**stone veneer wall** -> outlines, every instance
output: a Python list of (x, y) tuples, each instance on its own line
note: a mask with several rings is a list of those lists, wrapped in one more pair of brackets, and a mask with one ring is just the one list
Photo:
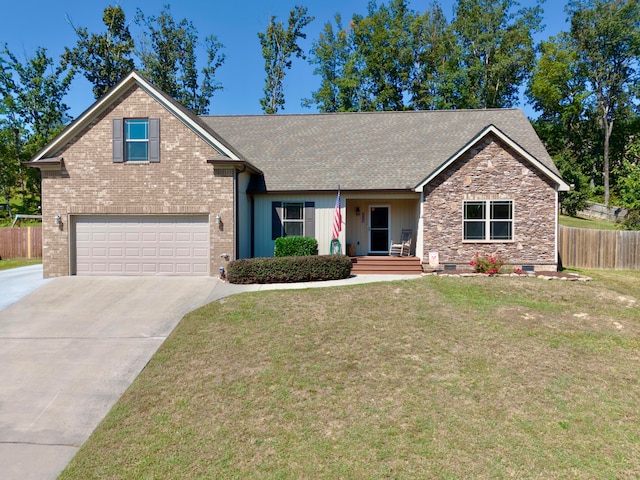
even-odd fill
[[(425, 269), (429, 269), (428, 252), (438, 252), (440, 265), (451, 264), (468, 270), (470, 261), (475, 253), (499, 254), (508, 264), (518, 267), (525, 265), (534, 265), (536, 270), (557, 270), (555, 235), (556, 231), (556, 194), (554, 185), (545, 177), (529, 167), (529, 163), (521, 158), (509, 148), (488, 135), (446, 169), (438, 178), (425, 187), (423, 204)], [(498, 199), (513, 200), (514, 204), (513, 242), (463, 242), (463, 200), (494, 200)]]
[[(71, 220), (75, 214), (208, 214), (210, 219), (211, 258), (210, 273), (216, 275), (221, 253), (229, 253), (235, 259), (234, 224), (234, 174), (214, 172), (214, 167), (206, 163), (208, 159), (219, 158), (220, 154), (212, 148), (139, 87), (134, 86), (113, 105), (95, 119), (56, 154), (65, 160), (62, 172), (43, 170), (42, 181), (43, 245), (44, 276), (49, 277), (69, 275), (72, 235)], [(112, 163), (112, 119), (117, 118), (137, 118), (160, 118), (160, 163)], [(61, 214), (63, 224), (59, 227), (54, 225), (53, 219), (56, 214)], [(224, 225), (215, 225), (214, 218), (219, 212)]]

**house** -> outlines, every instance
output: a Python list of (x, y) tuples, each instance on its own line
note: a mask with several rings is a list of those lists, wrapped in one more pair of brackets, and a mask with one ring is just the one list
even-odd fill
[(404, 228), (412, 231), (412, 255), (422, 260), (425, 270), (435, 260), (448, 269), (465, 267), (476, 252), (499, 253), (511, 264), (539, 270), (557, 269), (558, 192), (568, 189), (527, 118), (519, 109), (428, 111), (291, 115), (195, 116), (134, 71), (88, 109), (28, 163), (42, 171), (43, 259), (45, 276), (82, 275), (214, 275), (232, 259), (273, 255), (274, 239), (283, 235), (300, 234), (318, 238), (320, 254), (329, 253), (337, 189), (341, 191), (342, 230), (339, 237), (343, 250), (357, 256), (387, 254), (390, 243)]

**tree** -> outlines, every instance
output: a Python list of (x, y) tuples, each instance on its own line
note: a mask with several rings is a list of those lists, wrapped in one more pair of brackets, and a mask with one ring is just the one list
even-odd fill
[(211, 98), (216, 90), (222, 89), (221, 85), (215, 81), (215, 74), (224, 62), (225, 56), (221, 52), (223, 46), (213, 34), (204, 38), (204, 48), (207, 58), (205, 65), (198, 73), (197, 61), (198, 33), (193, 23), (185, 19), (177, 23), (171, 15), (170, 6), (166, 5), (158, 16), (145, 17), (142, 11), (138, 10), (135, 21), (146, 29), (141, 36), (141, 46), (139, 54), (143, 72), (152, 82), (195, 114), (200, 115), (208, 113)]
[(437, 3), (420, 15), (416, 15), (410, 26), (412, 57), (412, 64), (410, 76), (410, 91), (412, 107), (420, 110), (452, 108), (455, 104), (454, 100), (456, 88), (454, 80), (456, 69), (456, 37), (451, 29), (441, 8)]
[(405, 108), (404, 95), (408, 90), (412, 64), (412, 55), (410, 29), (414, 16), (413, 12), (409, 10), (406, 0), (392, 0), (388, 6), (384, 5), (377, 7), (373, 1), (369, 4), (367, 17), (354, 15), (352, 20), (354, 49), (362, 61), (362, 86), (365, 96), (364, 110), (401, 110)]
[(56, 66), (53, 59), (47, 55), (46, 49), (40, 47), (33, 57), (21, 62), (6, 46), (0, 54), (0, 92), (2, 99), (0, 106), (0, 188), (8, 204), (14, 188), (19, 186), (23, 199), (27, 191), (35, 195), (39, 193), (40, 184), (37, 170), (24, 168), (22, 162), (29, 160), (33, 155), (47, 144), (63, 127), (69, 119), (66, 114), (69, 107), (62, 101), (68, 90), (74, 74), (60, 65)]
[(617, 113), (632, 101), (638, 81), (638, 61), (640, 57), (640, 6), (636, 0), (571, 0), (566, 10), (571, 17), (571, 28), (570, 35), (580, 61), (584, 66), (585, 74), (594, 97), (604, 138), (603, 153), (603, 166), (604, 202), (609, 205), (610, 195), (610, 143)]
[(541, 30), (541, 9), (539, 5), (522, 9), (514, 13), (511, 11), (519, 4), (514, 0), (458, 0), (452, 27), (458, 39), (459, 57), (456, 75), (450, 80), (456, 84), (455, 108), (495, 108), (510, 107), (518, 103), (519, 89), (526, 80), (535, 60), (533, 33)]
[(334, 112), (353, 111), (358, 110), (359, 102), (358, 95), (360, 83), (353, 65), (352, 56), (353, 50), (348, 31), (343, 28), (340, 14), (336, 14), (334, 18), (336, 24), (335, 31), (331, 22), (327, 22), (318, 39), (314, 42), (310, 52), (310, 63), (315, 65), (314, 74), (321, 77), (320, 88), (311, 94), (311, 99), (305, 100), (302, 104), (308, 106), (316, 103), (320, 112)]
[(134, 50), (134, 42), (126, 24), (124, 12), (120, 6), (109, 6), (104, 9), (103, 16), (103, 22), (107, 29), (104, 33), (90, 35), (85, 27), (76, 27), (70, 22), (78, 38), (76, 46), (71, 49), (66, 48), (63, 57), (65, 63), (80, 71), (93, 86), (93, 92), (96, 99), (101, 96), (134, 68), (133, 54)]
[(298, 44), (298, 39), (305, 39), (306, 35), (302, 30), (315, 18), (307, 16), (307, 8), (302, 6), (296, 6), (290, 12), (286, 31), (282, 22), (276, 22), (276, 17), (272, 16), (266, 31), (258, 33), (265, 65), (266, 76), (264, 92), (265, 96), (260, 101), (263, 111), (268, 114), (276, 114), (280, 108), (284, 108), (285, 101), (283, 87), (286, 70), (290, 69), (292, 64), (291, 56), (306, 59), (303, 51)]

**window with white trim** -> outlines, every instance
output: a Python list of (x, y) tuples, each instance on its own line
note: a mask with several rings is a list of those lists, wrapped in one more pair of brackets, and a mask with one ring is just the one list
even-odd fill
[(301, 202), (297, 202), (293, 203), (283, 203), (282, 231), (284, 237), (291, 236), (304, 236), (304, 204)]
[(124, 119), (125, 139), (125, 161), (149, 161), (149, 119)]
[(463, 237), (464, 241), (509, 241), (513, 240), (513, 200), (472, 200), (463, 202)]

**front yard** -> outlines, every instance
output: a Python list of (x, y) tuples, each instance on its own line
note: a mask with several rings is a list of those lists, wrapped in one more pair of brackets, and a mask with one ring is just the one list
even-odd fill
[(640, 272), (586, 272), (595, 279), (588, 283), (508, 277), (445, 278), (429, 276), (409, 281), (334, 288), (240, 294), (209, 305), (187, 315), (60, 477), (64, 479), (151, 478), (407, 478), (546, 478), (638, 478), (640, 456)]

